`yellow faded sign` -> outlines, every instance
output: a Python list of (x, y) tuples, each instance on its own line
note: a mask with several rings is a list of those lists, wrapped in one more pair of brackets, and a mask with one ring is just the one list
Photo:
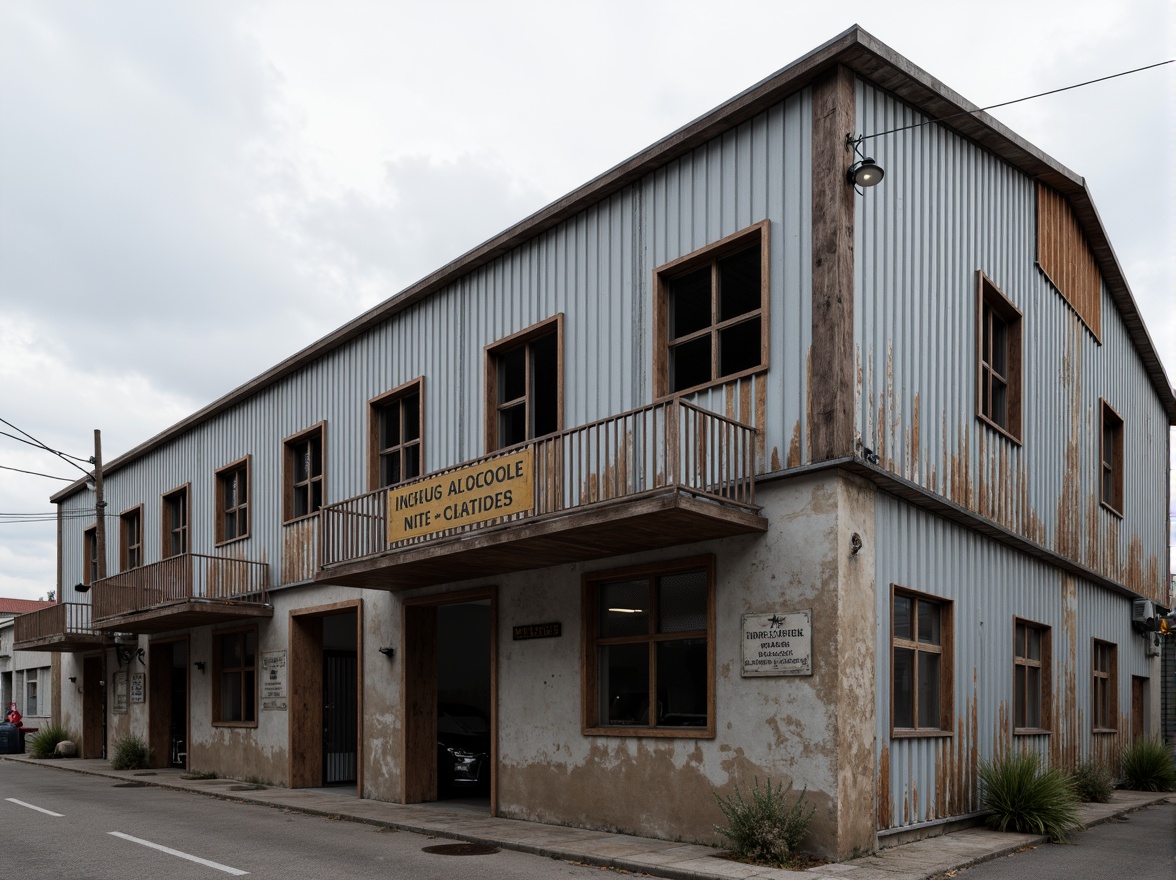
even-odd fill
[(455, 470), (402, 487), (389, 489), (387, 495), (387, 530), (390, 543), (532, 510), (534, 506), (534, 451), (529, 449)]

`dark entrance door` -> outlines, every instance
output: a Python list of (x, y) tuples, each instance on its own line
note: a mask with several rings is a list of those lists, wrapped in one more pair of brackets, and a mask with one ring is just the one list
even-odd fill
[(105, 656), (84, 657), (82, 683), (83, 705), (82, 758), (106, 758), (106, 713), (104, 671)]
[(171, 668), (171, 689), (169, 735), (170, 755), (170, 766), (187, 769), (188, 705), (187, 644), (182, 643), (173, 646), (173, 664)]
[(323, 785), (356, 783), (357, 743), (357, 652), (344, 650), (323, 650)]

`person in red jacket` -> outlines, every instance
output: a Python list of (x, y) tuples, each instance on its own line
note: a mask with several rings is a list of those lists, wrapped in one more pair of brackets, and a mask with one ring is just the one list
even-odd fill
[(6, 720), (18, 728), (23, 728), (22, 716), (17, 709), (15, 702), (12, 702), (6, 716)]

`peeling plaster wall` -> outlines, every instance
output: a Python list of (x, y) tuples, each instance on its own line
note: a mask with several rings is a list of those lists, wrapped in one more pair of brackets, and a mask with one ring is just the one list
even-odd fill
[[(1089, 757), (1107, 758), (1130, 737), (1132, 675), (1159, 679), (1158, 659), (1146, 657), (1147, 642), (1131, 629), (1131, 600), (879, 492), (877, 508), (877, 667), (878, 829), (897, 828), (978, 811), (980, 795), (975, 781), (977, 764), (1011, 748), (1033, 749), (1054, 765), (1069, 769)], [(890, 732), (890, 584), (951, 600), (954, 614), (954, 721), (950, 737), (891, 738)], [(1013, 643), (1014, 617), (1051, 628), (1053, 707), (1047, 707), (1052, 732), (1044, 735), (1013, 735)], [(1118, 734), (1091, 733), (1091, 658), (1093, 638), (1117, 644)], [(1158, 709), (1153, 701), (1149, 728), (1158, 730)]]

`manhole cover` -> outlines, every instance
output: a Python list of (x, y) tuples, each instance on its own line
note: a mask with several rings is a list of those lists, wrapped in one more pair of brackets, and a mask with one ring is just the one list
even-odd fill
[(491, 845), (467, 843), (457, 843), (424, 847), (422, 851), (427, 853), (434, 854), (456, 856), (485, 855), (494, 854), (500, 852), (499, 848)]

